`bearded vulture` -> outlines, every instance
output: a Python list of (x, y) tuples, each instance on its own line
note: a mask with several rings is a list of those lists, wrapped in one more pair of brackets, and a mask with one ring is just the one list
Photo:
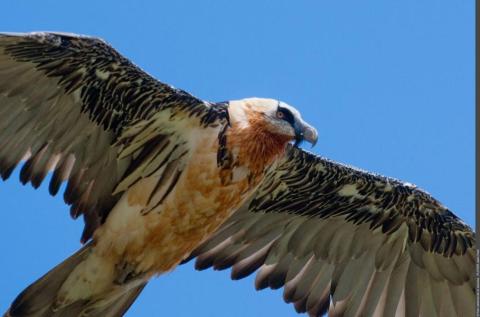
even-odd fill
[(68, 183), (63, 196), (73, 218), (83, 216), (85, 224), (81, 239), (83, 247), (24, 290), (12, 303), (5, 316), (122, 316), (152, 277), (172, 270), (180, 264), (196, 258), (196, 269), (231, 269), (232, 279), (240, 279), (258, 271), (254, 285), (258, 289), (284, 287), (284, 301), (293, 304), (297, 312), (317, 316), (431, 316), (473, 316), (475, 303), (475, 236), (471, 228), (430, 195), (410, 184), (343, 165), (299, 149), (302, 140), (315, 144), (318, 132), (303, 120), (296, 109), (277, 100), (256, 98), (216, 103), (203, 101), (183, 91), (158, 81), (133, 64), (102, 40), (91, 37), (60, 33), (5, 34), (0, 35), (0, 174), (5, 181), (21, 161), (20, 181), (38, 188), (50, 171), (49, 192), (56, 196), (62, 183)]

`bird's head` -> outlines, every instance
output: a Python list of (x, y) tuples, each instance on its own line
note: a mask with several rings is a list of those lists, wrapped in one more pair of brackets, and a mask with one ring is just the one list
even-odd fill
[(287, 142), (294, 142), (295, 146), (299, 146), (304, 141), (308, 141), (313, 147), (316, 143), (318, 138), (317, 130), (303, 120), (298, 110), (287, 104), (274, 99), (256, 98), (249, 98), (242, 100), (231, 102), (232, 106), (230, 112), (233, 112), (233, 117), (236, 117), (238, 121), (247, 125), (257, 127), (256, 131), (261, 130), (261, 132), (270, 134), (273, 137), (281, 138)]

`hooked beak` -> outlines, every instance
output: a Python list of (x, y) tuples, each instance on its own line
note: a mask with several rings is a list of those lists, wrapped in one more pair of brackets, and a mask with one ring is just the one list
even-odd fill
[(297, 147), (304, 141), (306, 141), (310, 143), (313, 148), (317, 142), (318, 138), (318, 134), (316, 129), (300, 119), (301, 120), (296, 120), (294, 125), (295, 135), (295, 141), (294, 146)]

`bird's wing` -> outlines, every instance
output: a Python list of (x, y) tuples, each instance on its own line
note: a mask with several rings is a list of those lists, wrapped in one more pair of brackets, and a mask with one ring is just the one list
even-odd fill
[(320, 316), (328, 310), (330, 316), (473, 316), (475, 293), (474, 272), (475, 265), (474, 234), (471, 229), (452, 213), (429, 195), (411, 185), (339, 164), (292, 147), (284, 160), (271, 170), (251, 201), (238, 210), (213, 236), (192, 253), (188, 260), (196, 257), (196, 268), (232, 269), (231, 278), (240, 279), (259, 269), (255, 283), (256, 289), (284, 287), (284, 300), (295, 304), (297, 312), (307, 312), (312, 316)]
[(162, 181), (176, 182), (181, 168), (180, 159), (188, 153), (183, 127), (186, 121), (201, 127), (223, 123), (226, 119), (226, 109), (202, 101), (185, 92), (159, 82), (137, 67), (100, 39), (72, 34), (51, 33), (9, 34), (0, 34), (0, 174), (3, 179), (7, 179), (20, 161), (25, 160), (20, 176), (22, 183), (31, 182), (34, 187), (38, 187), (49, 171), (54, 171), (48, 188), (53, 196), (58, 192), (62, 182), (68, 181), (64, 195), (66, 203), (71, 204), (71, 214), (75, 217), (83, 213), (86, 223), (82, 240), (87, 240), (95, 229), (105, 218), (123, 190), (144, 176), (164, 171)]

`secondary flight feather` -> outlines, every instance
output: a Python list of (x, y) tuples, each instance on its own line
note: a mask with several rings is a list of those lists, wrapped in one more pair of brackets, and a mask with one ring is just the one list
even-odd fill
[(257, 271), (256, 289), (284, 287), (284, 300), (293, 303), (296, 310), (314, 316), (438, 316), (472, 316), (475, 304), (475, 236), (471, 229), (442, 204), (415, 186), (339, 164), (299, 149), (302, 140), (316, 144), (317, 131), (305, 122), (295, 108), (273, 99), (252, 98), (218, 103), (204, 101), (155, 79), (133, 64), (100, 39), (64, 33), (0, 34), (0, 174), (5, 180), (22, 161), (20, 181), (39, 187), (48, 173), (52, 172), (49, 188), (51, 195), (57, 194), (62, 183), (67, 182), (64, 197), (73, 218), (83, 215), (85, 225), (81, 240), (85, 244), (81, 249), (24, 290), (13, 302), (5, 316), (122, 316), (152, 277), (173, 270), (178, 265), (196, 257), (196, 268), (232, 269), (232, 279), (240, 279)]

